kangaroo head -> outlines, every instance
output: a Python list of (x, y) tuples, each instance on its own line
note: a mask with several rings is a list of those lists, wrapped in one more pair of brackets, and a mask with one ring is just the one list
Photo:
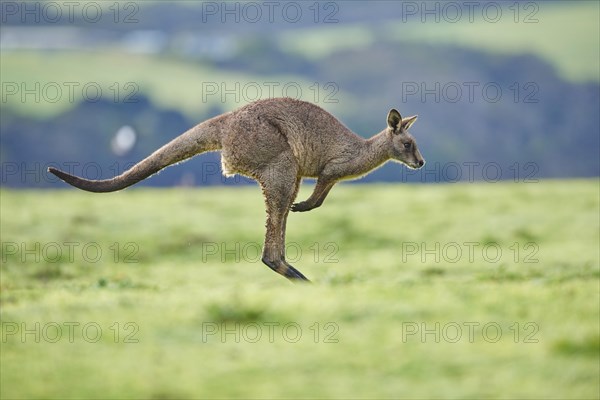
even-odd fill
[(417, 115), (405, 118), (402, 118), (400, 114), (396, 109), (392, 109), (388, 114), (387, 119), (388, 129), (388, 133), (391, 137), (392, 143), (391, 158), (400, 162), (412, 169), (419, 169), (426, 163), (418, 149), (417, 144), (414, 137), (407, 131), (417, 119)]

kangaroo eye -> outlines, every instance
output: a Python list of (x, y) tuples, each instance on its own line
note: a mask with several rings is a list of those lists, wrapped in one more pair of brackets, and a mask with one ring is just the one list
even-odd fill
[(411, 148), (411, 144), (410, 142), (408, 143), (404, 143), (404, 147), (405, 149), (409, 149)]

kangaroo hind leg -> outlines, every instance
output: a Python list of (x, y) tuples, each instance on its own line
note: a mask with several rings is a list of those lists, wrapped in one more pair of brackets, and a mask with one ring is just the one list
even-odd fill
[(269, 174), (259, 181), (262, 188), (265, 200), (267, 216), (265, 241), (262, 260), (269, 268), (291, 280), (298, 281), (309, 281), (304, 275), (288, 263), (285, 259), (285, 232), (286, 222), (290, 207), (294, 200), (297, 194), (300, 182), (296, 168), (290, 168), (290, 165), (285, 165), (275, 171), (269, 167)]

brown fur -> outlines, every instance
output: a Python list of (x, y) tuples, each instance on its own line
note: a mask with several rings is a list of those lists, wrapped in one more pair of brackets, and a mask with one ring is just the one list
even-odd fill
[[(401, 162), (412, 168), (419, 168), (425, 163), (413, 138), (407, 130), (416, 120), (416, 116), (403, 119), (394, 108), (389, 112), (387, 120), (388, 127), (369, 139), (364, 139), (352, 132), (328, 112), (311, 103), (285, 98), (277, 98), (254, 102), (201, 123), (179, 136), (121, 175), (111, 179), (98, 181), (88, 180), (74, 176), (50, 167), (51, 172), (70, 184), (84, 190), (95, 192), (108, 192), (122, 189), (142, 180), (164, 168), (203, 152), (221, 150), (224, 175), (240, 174), (250, 177), (259, 182), (265, 198), (267, 217), (263, 262), (276, 272), (290, 279), (308, 280), (285, 260), (285, 227), (289, 211), (308, 211), (320, 206), (335, 183), (341, 180), (356, 178), (366, 174), (391, 159)], [(294, 203), (303, 176), (317, 178), (316, 186), (311, 196), (305, 201)]]

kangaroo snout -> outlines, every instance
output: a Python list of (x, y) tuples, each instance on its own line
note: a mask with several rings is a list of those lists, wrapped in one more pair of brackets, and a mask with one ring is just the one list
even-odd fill
[(408, 168), (416, 170), (421, 168), (425, 165), (425, 161), (422, 159), (421, 159), (414, 162), (405, 163), (405, 164)]

